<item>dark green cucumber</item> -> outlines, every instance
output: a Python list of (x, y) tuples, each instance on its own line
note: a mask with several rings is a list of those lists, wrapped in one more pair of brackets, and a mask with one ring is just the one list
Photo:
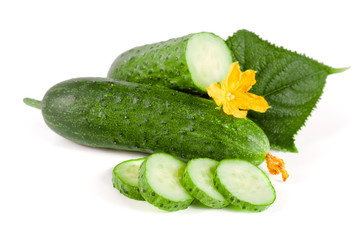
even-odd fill
[(172, 39), (162, 42), (147, 45), (134, 48), (122, 54), (115, 60), (110, 69), (108, 75), (109, 78), (154, 85), (158, 84), (166, 86), (173, 89), (190, 91), (200, 93), (205, 93), (208, 86), (215, 82), (220, 82), (226, 75), (232, 62), (232, 57), (231, 52), (224, 41), (219, 37), (211, 33), (204, 32), (187, 35), (183, 37)]
[[(58, 134), (72, 141), (89, 146), (150, 153), (164, 152), (184, 160), (188, 160), (196, 158), (209, 158), (217, 160), (228, 158), (238, 158), (245, 159), (257, 165), (261, 163), (269, 149), (269, 142), (263, 131), (249, 119), (241, 119), (230, 116), (218, 109), (214, 101), (195, 96), (163, 87), (151, 87), (146, 85), (119, 81), (103, 78), (79, 78), (62, 82), (49, 89), (43, 98), (41, 107), (44, 119), (48, 126)], [(34, 102), (25, 99), (24, 101), (34, 106)]]

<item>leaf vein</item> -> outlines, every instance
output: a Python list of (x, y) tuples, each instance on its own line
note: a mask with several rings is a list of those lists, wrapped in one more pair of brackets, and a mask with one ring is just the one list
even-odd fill
[(274, 90), (262, 96), (264, 96), (264, 97), (272, 95), (279, 91), (280, 91), (284, 89), (292, 86), (295, 84), (306, 80), (321, 73), (325, 73), (326, 75), (326, 71), (322, 70), (320, 70), (312, 74), (308, 75), (305, 77), (294, 81), (277, 89)]

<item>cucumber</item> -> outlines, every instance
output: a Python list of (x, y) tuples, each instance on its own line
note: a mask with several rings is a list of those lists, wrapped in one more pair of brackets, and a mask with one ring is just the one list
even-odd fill
[(113, 186), (117, 189), (124, 195), (130, 198), (137, 200), (144, 200), (144, 199), (140, 193), (138, 185), (138, 173), (140, 166), (145, 159), (146, 158), (142, 158), (138, 159), (129, 160), (119, 163), (113, 170), (113, 176), (112, 178)]
[(246, 211), (259, 212), (268, 208), (276, 199), (276, 193), (269, 179), (264, 172), (254, 165), (244, 160), (234, 159), (229, 159), (227, 160), (222, 160), (218, 165), (215, 172), (215, 186), (222, 195), (235, 207)]
[(111, 67), (108, 73), (109, 78), (154, 85), (158, 84), (166, 86), (173, 89), (189, 91), (195, 93), (206, 93), (206, 88), (215, 82), (219, 82), (224, 79), (232, 62), (232, 55), (224, 40), (214, 34), (205, 32), (201, 32), (170, 40), (138, 47), (132, 49), (125, 52), (116, 58)]
[(228, 205), (229, 203), (215, 188), (213, 183), (215, 170), (217, 166), (218, 162), (214, 160), (206, 158), (201, 158), (197, 159), (190, 160), (187, 164), (184, 175), (182, 179), (182, 183), (186, 190), (195, 198), (205, 205), (212, 208), (222, 208)]
[[(245, 159), (255, 164), (260, 164), (269, 150), (269, 142), (265, 134), (255, 123), (248, 119), (241, 119), (232, 117), (217, 109), (214, 101), (163, 87), (151, 87), (146, 85), (102, 78), (78, 78), (62, 82), (49, 89), (42, 100), (41, 107), (44, 120), (51, 129), (60, 135), (74, 142), (89, 146), (122, 150), (126, 150), (150, 153), (163, 152), (170, 154), (185, 161), (196, 158), (209, 158), (217, 160), (228, 158), (240, 158)], [(25, 103), (38, 108), (41, 102), (30, 99), (24, 99)]]
[(185, 188), (181, 185), (180, 181), (185, 169), (186, 165), (185, 163), (168, 154), (162, 153), (156, 153), (149, 156), (141, 165), (139, 171), (139, 186), (141, 194), (146, 201), (162, 210), (169, 211), (175, 211), (185, 209), (192, 203), (193, 197), (186, 192)]

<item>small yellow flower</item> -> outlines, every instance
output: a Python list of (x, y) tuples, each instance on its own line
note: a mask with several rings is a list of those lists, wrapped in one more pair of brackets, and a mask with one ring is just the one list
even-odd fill
[(226, 114), (234, 116), (238, 118), (246, 118), (248, 110), (253, 110), (259, 112), (265, 112), (269, 107), (267, 101), (262, 97), (248, 92), (251, 88), (256, 82), (255, 77), (255, 70), (248, 70), (241, 72), (238, 62), (235, 62), (231, 64), (228, 74), (222, 81), (220, 86), (216, 83), (211, 84), (207, 89), (208, 95), (213, 98), (218, 106), (223, 106), (223, 110)]

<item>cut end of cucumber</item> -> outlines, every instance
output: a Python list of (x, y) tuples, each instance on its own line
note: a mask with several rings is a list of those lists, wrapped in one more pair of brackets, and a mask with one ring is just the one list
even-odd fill
[(238, 199), (244, 202), (250, 203), (251, 205), (267, 206), (271, 204), (275, 201), (276, 196), (275, 191), (270, 181), (263, 171), (249, 162), (241, 160), (223, 160), (218, 166), (216, 172), (218, 179), (220, 179), (221, 185), (224, 186), (233, 199)]
[(224, 40), (217, 36), (211, 33), (202, 32), (192, 35), (187, 45), (186, 54), (186, 58), (188, 66), (190, 72), (195, 85), (196, 85), (205, 92), (207, 87), (208, 87), (213, 83), (220, 82), (224, 79), (228, 72), (230, 66), (232, 62), (232, 56), (230, 51)]

